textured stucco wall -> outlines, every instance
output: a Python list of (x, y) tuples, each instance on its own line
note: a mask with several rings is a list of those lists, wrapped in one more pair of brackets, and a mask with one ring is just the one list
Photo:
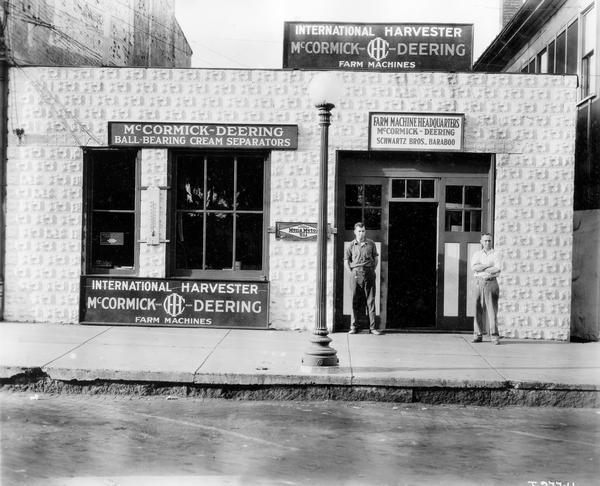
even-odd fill
[[(600, 301), (599, 297), (600, 279), (598, 268), (600, 260), (600, 243), (597, 222), (600, 217), (600, 209), (575, 212), (573, 225), (575, 246), (573, 252), (572, 313), (571, 334), (577, 338), (598, 340), (600, 336)], [(559, 10), (528, 43), (507, 63), (506, 72), (517, 72), (552, 41), (555, 37), (574, 21), (580, 18), (582, 11), (588, 9), (593, 2), (586, 0), (568, 0)], [(595, 73), (600, 71), (600, 56), (595, 55)], [(596, 24), (600, 26), (600, 10), (596, 1)], [(596, 35), (596, 53), (600, 47), (600, 36)], [(579, 21), (578, 33), (580, 39), (582, 35), (582, 25)], [(587, 109), (587, 105), (581, 104), (580, 109)], [(598, 93), (598, 81), (596, 81), (596, 93)], [(576, 191), (586, 189), (577, 187)], [(582, 69), (578, 65), (578, 73)]]
[[(299, 146), (297, 151), (274, 151), (271, 156), (270, 225), (278, 221), (313, 221), (317, 220), (319, 137), (316, 110), (309, 104), (306, 87), (314, 73), (301, 71), (191, 70), (83, 68), (31, 68), (10, 71), (16, 90), (11, 96), (9, 113), (16, 114), (25, 134), (21, 141), (11, 134), (8, 153), (6, 307), (6, 320), (27, 321), (77, 322), (79, 278), (81, 272), (82, 146), (106, 145), (108, 120), (171, 121), (298, 124)], [(335, 154), (337, 150), (368, 150), (368, 111), (465, 112), (465, 151), (496, 153), (496, 247), (504, 252), (506, 265), (501, 282), (500, 330), (504, 336), (566, 340), (569, 336), (572, 233), (573, 167), (576, 77), (502, 74), (394, 73), (338, 73), (344, 84), (342, 100), (335, 109), (330, 133), (329, 220), (334, 223)], [(271, 298), (270, 315), (273, 327), (284, 329), (310, 328), (313, 322), (316, 244), (308, 242), (277, 241), (269, 235)], [(142, 149), (142, 183), (165, 184), (167, 149)], [(140, 245), (140, 276), (164, 276), (166, 246), (148, 247)], [(328, 319), (331, 323), (333, 277), (332, 248), (330, 244), (328, 289), (329, 293)], [(140, 231), (142, 239), (150, 220), (142, 214)], [(161, 205), (161, 224), (165, 227), (166, 205)], [(142, 212), (147, 211), (142, 193)]]

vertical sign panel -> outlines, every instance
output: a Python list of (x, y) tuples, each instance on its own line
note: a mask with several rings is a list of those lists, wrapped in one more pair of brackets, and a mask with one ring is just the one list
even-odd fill
[(472, 258), (475, 252), (482, 248), (480, 243), (469, 243), (468, 246), (467, 276), (467, 310), (466, 315), (469, 317), (474, 317), (475, 313), (475, 297), (474, 295), (476, 282), (472, 274), (471, 267)]
[(445, 243), (444, 256), (444, 316), (451, 317), (458, 316), (459, 294), (459, 275), (460, 253), (460, 243)]

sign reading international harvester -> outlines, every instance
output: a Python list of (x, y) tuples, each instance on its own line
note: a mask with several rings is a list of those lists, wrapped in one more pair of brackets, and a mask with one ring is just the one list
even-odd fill
[(81, 277), (81, 301), (80, 322), (85, 323), (108, 323), (117, 325), (170, 326), (197, 327), (223, 327), (268, 328), (268, 282), (205, 281), (165, 279), (155, 279), (99, 277)]
[(265, 125), (231, 124), (177, 123), (131, 122), (114, 122), (108, 122), (108, 142), (110, 146), (129, 147), (133, 146), (154, 147), (230, 148), (255, 149), (288, 150), (298, 149), (298, 125)]
[(472, 66), (473, 24), (370, 24), (307, 22), (284, 22), (284, 44), (283, 67), (295, 69), (331, 69), (393, 72), (404, 71), (470, 71)]
[(464, 114), (395, 113), (369, 113), (369, 150), (408, 150), (431, 151), (463, 151)]

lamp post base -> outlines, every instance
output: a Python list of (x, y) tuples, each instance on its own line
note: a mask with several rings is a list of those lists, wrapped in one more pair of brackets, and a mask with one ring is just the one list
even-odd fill
[(316, 367), (339, 366), (339, 360), (337, 356), (337, 351), (329, 346), (329, 344), (332, 340), (326, 334), (319, 334), (313, 333), (310, 339), (310, 347), (305, 352), (302, 359), (302, 367)]

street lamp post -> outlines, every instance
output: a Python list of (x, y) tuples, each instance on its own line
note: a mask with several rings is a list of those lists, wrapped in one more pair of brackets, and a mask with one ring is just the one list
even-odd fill
[(315, 324), (311, 335), (309, 348), (305, 352), (301, 362), (304, 367), (326, 367), (337, 366), (339, 362), (336, 350), (328, 346), (332, 339), (328, 336), (326, 315), (327, 295), (327, 246), (328, 234), (327, 213), (328, 157), (328, 132), (331, 116), (331, 109), (335, 106), (332, 101), (339, 96), (339, 88), (337, 80), (333, 73), (324, 72), (316, 75), (309, 85), (309, 93), (312, 101), (319, 111), (319, 122), (321, 134), (319, 170), (319, 195), (317, 233), (317, 260)]

